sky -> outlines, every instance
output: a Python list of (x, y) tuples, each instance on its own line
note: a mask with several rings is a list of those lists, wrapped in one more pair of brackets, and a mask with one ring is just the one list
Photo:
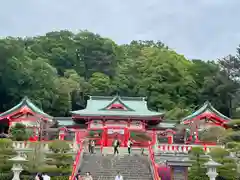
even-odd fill
[(240, 15), (239, 7), (240, 5), (240, 0), (1, 0), (0, 23), (0, 37), (11, 36), (33, 36), (46, 34), (46, 32), (67, 29), (76, 32), (79, 30), (88, 30), (101, 35), (112, 39), (119, 44), (128, 43), (133, 40), (150, 40), (161, 41), (179, 53), (190, 59), (214, 60), (231, 54), (235, 54), (236, 48), (240, 43), (240, 23), (238, 23)]

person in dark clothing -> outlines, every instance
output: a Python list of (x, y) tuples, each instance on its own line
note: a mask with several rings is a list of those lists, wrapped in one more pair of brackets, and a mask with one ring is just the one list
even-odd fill
[(129, 156), (131, 152), (132, 143), (133, 144), (131, 140), (129, 139), (127, 143), (128, 151)]
[(35, 176), (35, 180), (44, 180), (42, 174), (41, 173), (37, 173), (36, 178)]
[(118, 155), (119, 153), (118, 148), (120, 145), (120, 143), (118, 139), (115, 139), (113, 143), (114, 153), (115, 156), (117, 152)]
[(91, 140), (89, 140), (88, 145), (88, 150), (90, 154), (91, 152)]
[(83, 180), (83, 177), (79, 174), (77, 174), (74, 180)]

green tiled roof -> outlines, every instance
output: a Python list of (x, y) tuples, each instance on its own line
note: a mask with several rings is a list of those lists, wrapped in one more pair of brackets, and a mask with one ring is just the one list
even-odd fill
[(21, 102), (12, 108), (7, 111), (0, 114), (0, 118), (1, 117), (7, 116), (15, 111), (19, 110), (25, 106), (32, 110), (34, 112), (41, 115), (45, 116), (47, 118), (52, 119), (52, 116), (49, 115), (45, 113), (35, 105), (34, 105), (28, 97), (24, 97)]
[(172, 129), (176, 128), (176, 123), (160, 122), (162, 123), (160, 123), (156, 125), (150, 125), (147, 127), (151, 128), (155, 128), (166, 129)]
[[(145, 98), (141, 97), (123, 97), (117, 96), (113, 97), (107, 96), (109, 97), (99, 96), (91, 96), (87, 103), (87, 107), (83, 110), (73, 111), (71, 111), (72, 114), (84, 116), (114, 116), (135, 117), (159, 117), (163, 115), (165, 113), (159, 112), (155, 112), (148, 110), (147, 105)], [(105, 109), (108, 107), (115, 102), (120, 103), (127, 108), (125, 109), (127, 110), (115, 109)]]
[(231, 120), (231, 119), (221, 113), (214, 108), (209, 101), (206, 101), (203, 106), (196, 111), (190, 115), (182, 119), (182, 122), (193, 119), (195, 117), (205, 112), (210, 112), (215, 114), (223, 119), (228, 121)]

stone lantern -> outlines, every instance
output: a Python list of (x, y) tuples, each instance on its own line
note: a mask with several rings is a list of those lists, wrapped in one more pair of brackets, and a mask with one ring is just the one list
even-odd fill
[(15, 157), (10, 159), (11, 162), (12, 160), (13, 164), (12, 170), (14, 174), (14, 175), (12, 180), (20, 180), (20, 174), (22, 171), (23, 170), (22, 165), (24, 163), (28, 161), (23, 157), (19, 155), (21, 154), (19, 154)]
[(218, 175), (217, 171), (217, 167), (218, 167), (222, 165), (214, 161), (210, 158), (210, 159), (207, 163), (203, 164), (205, 165), (207, 169), (207, 173), (206, 173), (210, 179), (211, 180), (215, 180), (215, 179), (217, 176)]

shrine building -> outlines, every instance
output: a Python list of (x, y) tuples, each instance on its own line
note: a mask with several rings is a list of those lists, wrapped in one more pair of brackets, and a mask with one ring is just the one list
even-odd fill
[[(52, 136), (50, 132), (57, 132), (57, 138), (62, 140), (95, 139), (97, 144), (104, 146), (111, 146), (114, 139), (118, 138), (125, 147), (129, 138), (134, 140), (135, 145), (145, 145), (147, 146), (150, 141), (153, 145), (157, 142), (170, 144), (177, 143), (196, 143), (200, 142), (198, 136), (200, 130), (213, 126), (219, 126), (226, 127), (226, 124), (231, 120), (219, 112), (207, 101), (202, 107), (192, 114), (182, 119), (180, 123), (187, 126), (184, 130), (184, 132), (178, 132), (175, 121), (168, 121), (164, 120), (164, 112), (156, 112), (148, 109), (146, 99), (142, 97), (100, 96), (90, 96), (87, 102), (86, 108), (81, 110), (71, 111), (72, 117), (53, 117), (47, 114), (33, 103), (29, 98), (24, 97), (21, 102), (9, 110), (0, 114), (0, 131), (7, 133), (10, 128), (17, 123), (22, 123), (33, 132), (30, 140), (43, 140), (50, 140)], [(188, 129), (190, 135), (186, 136), (185, 133)]]

